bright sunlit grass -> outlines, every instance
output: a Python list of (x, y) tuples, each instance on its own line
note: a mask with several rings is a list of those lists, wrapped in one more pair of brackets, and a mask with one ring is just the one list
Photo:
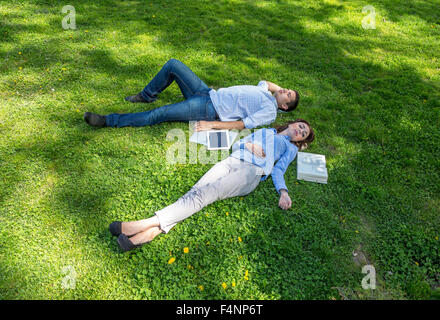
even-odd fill
[[(344, 295), (349, 298), (410, 299), (438, 297), (440, 254), (439, 170), (440, 138), (439, 62), (440, 34), (439, 1), (419, 1), (404, 5), (390, 0), (367, 2), (376, 8), (376, 30), (362, 29), (363, 1), (146, 1), (75, 1), (76, 30), (62, 29), (62, 3), (48, 0), (0, 1), (0, 243), (0, 299), (340, 299)], [(107, 228), (112, 221), (142, 219), (178, 199), (212, 166), (199, 164), (166, 164), (167, 132), (177, 127), (188, 133), (187, 123), (166, 123), (151, 127), (95, 130), (81, 119), (86, 110), (103, 114), (143, 111), (183, 99), (176, 85), (171, 86), (151, 105), (130, 104), (122, 98), (140, 91), (170, 57), (184, 61), (205, 83), (215, 88), (244, 84), (255, 84), (264, 79), (301, 92), (299, 108), (291, 114), (279, 114), (275, 126), (293, 118), (307, 119), (316, 130), (317, 140), (308, 151), (326, 155), (329, 173), (328, 185), (296, 181), (296, 161), (289, 168), (285, 177), (293, 203), (288, 212), (277, 207), (278, 197), (269, 178), (249, 196), (216, 202), (140, 249), (122, 255)], [(377, 272), (377, 290), (367, 291), (361, 288), (362, 268), (353, 261), (353, 251), (360, 249)], [(71, 266), (76, 272), (75, 288), (66, 289), (64, 285)]]

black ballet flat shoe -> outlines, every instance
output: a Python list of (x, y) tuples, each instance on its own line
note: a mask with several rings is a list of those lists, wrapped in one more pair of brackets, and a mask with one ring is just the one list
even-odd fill
[(114, 236), (119, 236), (122, 232), (122, 222), (120, 221), (114, 221), (109, 225), (109, 229), (110, 233)]
[(119, 246), (123, 252), (129, 251), (143, 246), (145, 244), (150, 242), (148, 242), (137, 245), (133, 244), (131, 240), (124, 234), (120, 234), (118, 237), (117, 241), (119, 245)]

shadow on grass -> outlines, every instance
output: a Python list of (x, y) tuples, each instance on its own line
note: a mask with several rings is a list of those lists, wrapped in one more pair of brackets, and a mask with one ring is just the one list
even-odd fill
[[(353, 215), (353, 229), (363, 214), (384, 228), (378, 230), (378, 238), (386, 239), (386, 232), (400, 224), (412, 223), (422, 208), (428, 192), (438, 199), (439, 188), (432, 177), (438, 177), (439, 164), (437, 158), (439, 137), (431, 134), (438, 131), (431, 121), (439, 104), (435, 86), (426, 80), (410, 65), (402, 64), (387, 68), (348, 54), (388, 46), (382, 40), (366, 35), (366, 39), (353, 40), (329, 33), (309, 30), (304, 26), (307, 20), (331, 24), (330, 19), (345, 11), (344, 5), (332, 5), (327, 3), (299, 6), (282, 1), (259, 6), (253, 2), (230, 3), (223, 1), (212, 3), (203, 2), (155, 1), (147, 5), (138, 1), (125, 2), (103, 1), (98, 5), (79, 0), (75, 5), (78, 14), (76, 43), (93, 46), (95, 40), (77, 33), (88, 28), (97, 32), (112, 30), (129, 30), (119, 40), (135, 45), (143, 31), (155, 36), (155, 46), (171, 48), (181, 60), (200, 51), (215, 57), (225, 57), (224, 63), (200, 58), (200, 65), (189, 65), (207, 84), (219, 87), (237, 84), (236, 78), (257, 83), (261, 74), (277, 74), (276, 82), (299, 88), (307, 93), (294, 116), (310, 119), (319, 134), (316, 144), (310, 151), (327, 154), (345, 163), (330, 170), (330, 183), (326, 186), (302, 186), (311, 193), (295, 201), (295, 209), (285, 214), (275, 207), (277, 202), (271, 182), (266, 182), (252, 195), (246, 198), (246, 206), (239, 209), (255, 214), (245, 240), (244, 253), (253, 267), (261, 293), (283, 299), (308, 298), (328, 298), (334, 294), (330, 286), (351, 285), (359, 282), (351, 267), (346, 266), (352, 247), (361, 240), (340, 226), (339, 215)], [(73, 173), (67, 183), (54, 192), (58, 202), (65, 204), (66, 214), (82, 225), (81, 232), (103, 229), (103, 216), (109, 216), (113, 206), (122, 211), (130, 205), (117, 206), (119, 189), (132, 189), (144, 180), (133, 172), (123, 176), (119, 172), (125, 151), (109, 151), (105, 141), (92, 148), (84, 145), (91, 140), (95, 130), (87, 128), (78, 115), (53, 113), (48, 118), (53, 122), (70, 124), (77, 129), (75, 134), (26, 146), (14, 145), (15, 151), (27, 159), (40, 154), (60, 174)], [(81, 48), (76, 58), (64, 53), (64, 41), (56, 38), (47, 40), (45, 46), (29, 44), (20, 46), (20, 50), (33, 54), (29, 66), (40, 73), (56, 64), (79, 66), (67, 78), (68, 84), (53, 82), (47, 84), (62, 94), (76, 89), (72, 83), (77, 82), (98, 96), (114, 88), (110, 82), (97, 83), (81, 73), (91, 72), (117, 78), (117, 84), (136, 79), (141, 90), (147, 82), (143, 70), (157, 70), (165, 62), (156, 57), (147, 57), (138, 63), (122, 63), (108, 48)], [(391, 2), (380, 2), (393, 21), (403, 14), (417, 13), (421, 19), (436, 19), (431, 13), (433, 5), (423, 0), (415, 7), (391, 6)], [(10, 43), (17, 40), (19, 34), (30, 32), (45, 34), (46, 30), (60, 28), (61, 16), (49, 20), (49, 27), (2, 24), (0, 31), (10, 27), (16, 34), (9, 33), (2, 40)], [(172, 244), (167, 244), (166, 237), (155, 246), (157, 250), (165, 251), (193, 233), (185, 227), (186, 233), (173, 236)], [(370, 248), (382, 265), (400, 268), (408, 262), (384, 260), (372, 244)], [(158, 105), (139, 106), (120, 103), (119, 111), (134, 112), (154, 108)], [(366, 32), (359, 26), (334, 26), (341, 32), (359, 36)], [(192, 186), (184, 182), (173, 196), (155, 200), (165, 205), (171, 199), (176, 199)], [(160, 139), (164, 137), (168, 125), (146, 129)], [(39, 82), (28, 84), (28, 99), (38, 95)], [(421, 129), (414, 129), (417, 139), (407, 139), (411, 122), (420, 122)], [(221, 241), (222, 233), (205, 223), (204, 230)], [(214, 261), (223, 253), (212, 246), (205, 254)], [(425, 192), (415, 194), (412, 200), (401, 196), (414, 191), (414, 184)], [(13, 197), (15, 179), (3, 193), (3, 197)], [(151, 276), (169, 278), (168, 274), (149, 269)], [(40, 8), (51, 8), (49, 1), (33, 1)], [(107, 170), (109, 176), (93, 176), (97, 169)], [(278, 124), (290, 119), (292, 115), (282, 115), (276, 120)], [(347, 152), (346, 145), (356, 145), (357, 152)], [(210, 297), (207, 291), (205, 298), (223, 296), (215, 289)], [(16, 53), (17, 49), (1, 53), (9, 58)], [(101, 160), (93, 158), (95, 152), (106, 154)], [(102, 241), (110, 237), (104, 232), (98, 232)], [(135, 193), (127, 201), (136, 201), (140, 193)], [(137, 135), (140, 130), (119, 129)], [(139, 210), (152, 207), (150, 203), (140, 205)], [(147, 253), (142, 263), (155, 258)], [(274, 64), (267, 68), (263, 63), (271, 60)], [(315, 86), (307, 89), (301, 80)], [(98, 135), (107, 135), (109, 131), (101, 130)], [(191, 174), (191, 170), (181, 169), (182, 173)], [(263, 202), (269, 212), (260, 209)], [(134, 275), (142, 271), (134, 266)], [(6, 75), (16, 72), (6, 68)], [(406, 214), (398, 208), (409, 208)], [(113, 209), (112, 218), (116, 218), (117, 212)], [(105, 180), (115, 184), (101, 184)], [(119, 138), (113, 131), (109, 135)], [(104, 250), (117, 250), (115, 246)]]
[(391, 0), (383, 0), (379, 1), (370, 1), (369, 4), (375, 6), (377, 11), (384, 12), (389, 19), (396, 22), (400, 21), (408, 16), (412, 17), (416, 17), (428, 23), (434, 23), (439, 25), (440, 21), (440, 15), (438, 9), (438, 4), (428, 1), (416, 1), (408, 2), (402, 5), (396, 5), (396, 3)]

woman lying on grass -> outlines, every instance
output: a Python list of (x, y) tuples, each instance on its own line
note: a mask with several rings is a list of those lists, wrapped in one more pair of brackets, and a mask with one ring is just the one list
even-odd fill
[(115, 221), (110, 224), (109, 229), (112, 234), (118, 237), (117, 241), (123, 251), (131, 250), (151, 241), (161, 233), (168, 233), (178, 222), (187, 218), (215, 201), (233, 197), (247, 195), (257, 187), (260, 181), (265, 180), (271, 173), (275, 189), (280, 194), (279, 205), (284, 210), (291, 208), (291, 202), (285, 182), (284, 174), (287, 168), (297, 155), (297, 151), (306, 148), (314, 139), (314, 132), (306, 120), (297, 119), (275, 129), (261, 129), (235, 143), (232, 148), (233, 152), (229, 157), (216, 164), (183, 196), (174, 203), (161, 210), (157, 211), (153, 217), (137, 221), (125, 222)]

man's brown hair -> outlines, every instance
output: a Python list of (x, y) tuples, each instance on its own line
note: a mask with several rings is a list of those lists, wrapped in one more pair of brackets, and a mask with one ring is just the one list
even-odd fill
[(285, 111), (289, 112), (295, 110), (297, 106), (299, 103), (300, 96), (298, 92), (296, 90), (292, 90), (295, 92), (295, 99), (287, 103), (288, 109)]

